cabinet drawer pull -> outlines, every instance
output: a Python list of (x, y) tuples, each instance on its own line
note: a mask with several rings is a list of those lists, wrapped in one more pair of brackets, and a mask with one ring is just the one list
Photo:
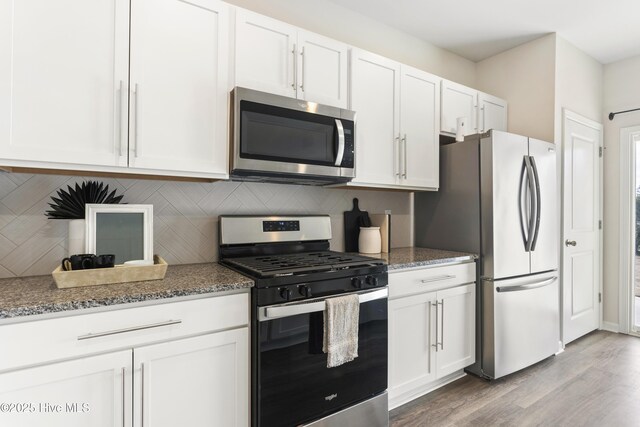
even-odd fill
[(424, 279), (421, 279), (421, 283), (427, 283), (441, 281), (445, 280), (454, 279), (456, 278), (456, 275), (443, 275), (441, 276), (436, 276)]
[(85, 335), (78, 336), (76, 340), (83, 340), (101, 337), (136, 331), (141, 330), (173, 325), (182, 323), (182, 320), (168, 320), (168, 321), (126, 328), (107, 331), (103, 332), (93, 333), (89, 333)]

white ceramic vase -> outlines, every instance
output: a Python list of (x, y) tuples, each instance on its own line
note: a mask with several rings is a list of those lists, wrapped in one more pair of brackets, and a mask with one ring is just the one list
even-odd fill
[(74, 219), (69, 221), (68, 228), (68, 255), (83, 254), (85, 253), (85, 219)]
[(380, 227), (360, 227), (360, 230), (358, 242), (359, 252), (367, 254), (376, 254), (381, 252), (381, 240)]

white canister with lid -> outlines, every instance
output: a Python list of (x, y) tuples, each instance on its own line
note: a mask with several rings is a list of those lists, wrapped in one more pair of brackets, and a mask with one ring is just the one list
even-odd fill
[(372, 254), (376, 254), (381, 252), (381, 240), (380, 227), (360, 227), (360, 230), (358, 242), (359, 252), (362, 253)]

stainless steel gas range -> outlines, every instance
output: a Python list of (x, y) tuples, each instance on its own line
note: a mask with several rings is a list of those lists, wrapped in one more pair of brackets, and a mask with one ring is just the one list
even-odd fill
[[(387, 267), (383, 261), (358, 255), (330, 251), (331, 227), (329, 216), (220, 216), (220, 262), (254, 279), (256, 284), (252, 292), (252, 425), (262, 427), (294, 426), (305, 425), (319, 426), (388, 427), (387, 393)], [(345, 294), (357, 294), (360, 301), (358, 358), (335, 368), (327, 368), (327, 355), (322, 352), (323, 332), (323, 314), (326, 299)]]

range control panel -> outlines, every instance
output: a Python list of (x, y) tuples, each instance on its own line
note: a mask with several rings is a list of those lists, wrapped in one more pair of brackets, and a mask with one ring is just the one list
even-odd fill
[(273, 232), (296, 231), (300, 231), (300, 221), (296, 220), (289, 220), (285, 221), (263, 221), (263, 232)]

